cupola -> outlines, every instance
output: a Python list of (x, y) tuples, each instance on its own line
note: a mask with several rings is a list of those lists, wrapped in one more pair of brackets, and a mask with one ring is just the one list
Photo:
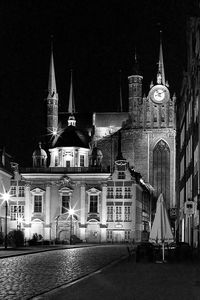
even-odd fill
[(32, 157), (33, 159), (33, 167), (37, 167), (41, 168), (42, 167), (46, 167), (47, 158), (47, 154), (45, 150), (41, 148), (41, 142), (39, 142), (38, 146), (33, 153)]

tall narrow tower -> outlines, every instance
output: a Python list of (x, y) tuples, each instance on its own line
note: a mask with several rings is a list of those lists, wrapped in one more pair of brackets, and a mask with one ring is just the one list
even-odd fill
[(51, 52), (50, 63), (49, 74), (48, 91), (48, 95), (46, 100), (47, 102), (47, 135), (51, 137), (50, 138), (57, 133), (58, 125), (58, 96), (56, 86), (55, 73), (54, 64), (53, 51), (53, 47), (51, 47)]
[(129, 85), (129, 112), (132, 122), (133, 127), (139, 127), (140, 125), (140, 118), (139, 114), (140, 108), (142, 105), (142, 81), (143, 77), (140, 74), (139, 65), (137, 59), (136, 52), (135, 55), (133, 70), (133, 75), (132, 75), (128, 77)]

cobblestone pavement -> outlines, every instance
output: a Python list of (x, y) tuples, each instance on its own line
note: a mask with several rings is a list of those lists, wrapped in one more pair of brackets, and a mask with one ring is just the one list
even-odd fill
[(118, 259), (122, 256), (127, 255), (127, 250), (125, 246), (119, 246), (111, 245), (109, 246), (99, 246), (87, 248), (66, 249), (27, 255), (6, 258), (0, 259), (0, 299), (9, 300), (7, 299), (22, 300), (29, 299), (42, 293), (48, 291), (86, 275), (99, 269), (114, 260)]

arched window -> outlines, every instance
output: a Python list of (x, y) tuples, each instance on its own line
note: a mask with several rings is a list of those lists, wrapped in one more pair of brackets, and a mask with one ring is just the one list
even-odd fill
[(155, 189), (156, 193), (157, 198), (161, 192), (169, 208), (170, 200), (170, 150), (166, 142), (162, 140), (160, 140), (156, 145), (153, 151), (153, 185)]

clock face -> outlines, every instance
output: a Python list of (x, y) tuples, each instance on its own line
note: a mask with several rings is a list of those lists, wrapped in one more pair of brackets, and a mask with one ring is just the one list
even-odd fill
[(165, 97), (165, 90), (161, 89), (157, 89), (156, 91), (155, 89), (153, 96), (154, 94), (154, 99), (157, 101), (162, 101)]
[(153, 86), (149, 93), (149, 95), (152, 101), (158, 104), (160, 103), (160, 104), (168, 101), (170, 97), (169, 91), (166, 86), (162, 85), (155, 85), (157, 86)]

